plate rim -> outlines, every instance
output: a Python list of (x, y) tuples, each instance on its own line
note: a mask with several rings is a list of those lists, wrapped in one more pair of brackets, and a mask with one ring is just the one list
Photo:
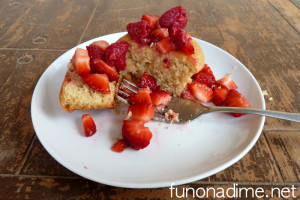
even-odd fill
[[(157, 183), (148, 183), (140, 184), (142, 183), (133, 184), (135, 183), (122, 182), (110, 181), (104, 178), (100, 181), (96, 178), (85, 175), (75, 167), (67, 165), (56, 153), (52, 152), (51, 147), (48, 146), (48, 144), (38, 132), (35, 123), (34, 116), (33, 103), (37, 95), (37, 87), (47, 72), (51, 67), (51, 66), (56, 64), (60, 59), (62, 57), (74, 50), (78, 47), (88, 44), (100, 39), (100, 38), (114, 36), (118, 39), (128, 32), (117, 32), (97, 37), (89, 40), (77, 45), (65, 52), (53, 61), (47, 68), (40, 77), (36, 84), (32, 95), (31, 104), (31, 119), (35, 133), (42, 145), (49, 154), (60, 164), (69, 170), (80, 176), (93, 181), (104, 184), (117, 187), (130, 188), (157, 188), (168, 187), (171, 185), (170, 181), (160, 181)], [(197, 176), (193, 175), (189, 177), (179, 180), (172, 185), (176, 186), (189, 183), (195, 181), (202, 179), (217, 173), (229, 167), (238, 161), (243, 157), (250, 151), (257, 141), (261, 134), (264, 126), (265, 120), (265, 116), (261, 116), (260, 123), (256, 132), (252, 140), (244, 149), (231, 159), (227, 161), (223, 164), (219, 166), (198, 175)], [(259, 96), (258, 96), (263, 108), (261, 109), (266, 109), (265, 101), (262, 94), (262, 90), (256, 79), (247, 67), (231, 54), (219, 47), (206, 41), (193, 37), (192, 38), (198, 43), (204, 43), (207, 45), (217, 49), (228, 56), (232, 59), (239, 63), (247, 73), (254, 81), (253, 82), (260, 92)]]

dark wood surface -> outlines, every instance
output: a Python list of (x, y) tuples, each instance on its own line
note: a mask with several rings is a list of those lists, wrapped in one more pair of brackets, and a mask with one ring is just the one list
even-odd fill
[[(143, 13), (159, 14), (176, 5), (181, 5), (186, 8), (189, 21), (186, 28), (193, 36), (209, 42), (224, 49), (245, 64), (258, 81), (262, 89), (269, 93), (265, 97), (267, 109), (300, 113), (300, 21), (299, 0), (259, 0), (255, 1), (239, 0), (185, 1), (157, 0), (153, 1), (131, 0), (109, 0), (71, 1), (47, 0), (8, 1), (2, 0), (0, 6), (0, 110), (1, 116), (0, 125), (1, 129), (0, 140), (0, 199), (130, 199), (134, 198), (151, 199), (167, 199), (171, 198), (169, 188), (147, 189), (131, 189), (112, 187), (84, 179), (64, 168), (47, 153), (36, 136), (31, 121), (30, 110), (32, 93), (39, 78), (48, 66), (58, 57), (69, 49), (87, 40), (110, 33), (126, 31), (126, 23), (138, 21)], [(210, 177), (178, 187), (224, 187), (229, 187), (234, 183), (249, 187), (262, 187), (269, 191), (274, 185), (280, 187), (297, 186), (296, 194), (300, 199), (300, 123), (292, 122), (270, 118), (266, 118), (265, 126), (258, 141), (248, 154), (232, 166)]]

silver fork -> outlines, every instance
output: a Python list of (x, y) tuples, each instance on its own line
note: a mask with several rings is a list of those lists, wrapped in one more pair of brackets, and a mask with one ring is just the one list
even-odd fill
[[(154, 115), (153, 120), (158, 121), (169, 123), (186, 123), (204, 114), (215, 112), (245, 113), (260, 115), (271, 117), (298, 122), (300, 122), (300, 113), (291, 113), (274, 111), (259, 109), (245, 108), (237, 107), (207, 106), (203, 104), (196, 100), (189, 100), (176, 97), (172, 97), (171, 101), (167, 105), (160, 109), (156, 111)], [(134, 93), (137, 93), (140, 88), (133, 83), (125, 79), (123, 79), (121, 86), (125, 88)], [(118, 99), (129, 104), (128, 99), (130, 95), (123, 91), (119, 89), (118, 96), (117, 94)], [(179, 113), (178, 120), (168, 119), (166, 116), (170, 109), (175, 113)]]

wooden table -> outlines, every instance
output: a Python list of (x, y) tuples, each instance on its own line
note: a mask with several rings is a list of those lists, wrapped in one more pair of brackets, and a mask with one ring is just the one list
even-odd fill
[[(32, 93), (39, 78), (50, 64), (67, 50), (85, 41), (103, 35), (126, 30), (126, 23), (138, 21), (143, 13), (161, 14), (166, 10), (179, 4), (186, 8), (189, 22), (186, 28), (193, 36), (209, 42), (224, 49), (245, 64), (258, 81), (262, 89), (269, 93), (265, 97), (267, 109), (300, 113), (300, 0), (265, 0), (249, 1), (245, 0), (181, 1), (158, 0), (152, 1), (133, 0), (121, 1), (116, 0), (64, 1), (56, 0), (46, 1), (42, 0), (8, 1), (2, 0), (0, 4), (0, 92), (1, 112), (0, 157), (0, 199), (85, 199), (116, 198), (129, 199), (136, 198), (167, 199), (171, 197), (169, 188), (147, 189), (131, 189), (112, 187), (84, 179), (66, 169), (51, 157), (39, 142), (32, 125), (30, 111)], [(177, 187), (179, 188), (219, 187), (226, 188), (230, 187), (235, 183), (241, 186), (257, 188), (261, 187), (270, 192), (272, 187), (297, 187), (295, 194), (300, 198), (300, 124), (267, 117), (261, 136), (250, 152), (232, 166), (210, 177)]]

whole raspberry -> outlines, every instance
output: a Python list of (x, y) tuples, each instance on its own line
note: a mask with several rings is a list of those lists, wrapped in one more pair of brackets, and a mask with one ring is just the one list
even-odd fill
[(149, 45), (151, 41), (150, 38), (151, 30), (152, 32), (151, 26), (149, 22), (144, 20), (141, 20), (141, 21), (133, 23), (129, 23), (127, 26), (127, 29), (128, 33), (131, 37), (131, 38), (137, 42), (142, 45)]
[(187, 22), (186, 10), (183, 7), (179, 6), (177, 7), (171, 8), (171, 9), (167, 11), (162, 15), (161, 15), (159, 23), (162, 28), (168, 28), (172, 26), (174, 22), (178, 22), (179, 23), (179, 27), (183, 29), (186, 26)]
[(104, 55), (105, 58), (105, 62), (109, 65), (116, 68), (117, 70), (122, 71), (120, 70), (125, 70), (126, 66), (126, 54), (128, 50), (129, 46), (129, 43), (125, 41), (121, 41), (112, 44), (106, 48)]

